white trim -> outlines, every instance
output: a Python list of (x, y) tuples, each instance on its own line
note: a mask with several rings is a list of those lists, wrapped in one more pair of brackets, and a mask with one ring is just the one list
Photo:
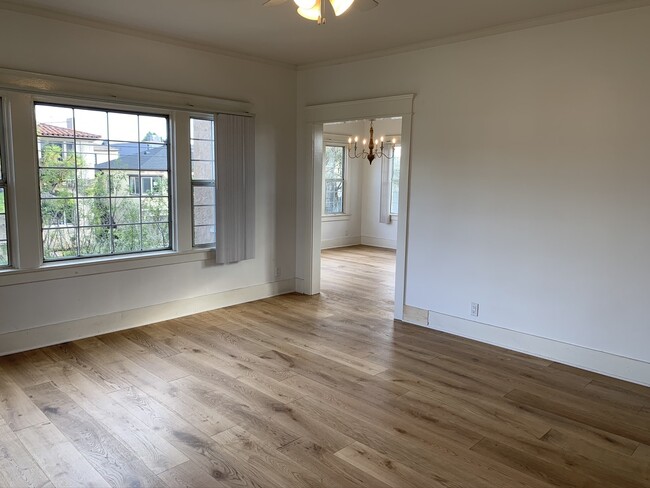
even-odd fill
[(92, 28), (103, 31), (116, 33), (189, 49), (225, 56), (238, 60), (250, 61), (295, 70), (296, 64), (253, 55), (221, 48), (210, 44), (192, 41), (158, 33), (141, 27), (137, 28), (131, 28), (104, 20), (98, 21), (78, 16), (69, 12), (59, 12), (48, 8), (22, 5), (12, 2), (0, 1), (0, 9), (26, 14)]
[(60, 97), (71, 99), (76, 103), (85, 100), (93, 102), (106, 102), (114, 104), (126, 104), (137, 107), (148, 107), (156, 109), (181, 110), (191, 112), (196, 111), (210, 113), (230, 113), (238, 115), (251, 116), (252, 105), (246, 101), (220, 99), (206, 96), (109, 83), (4, 68), (0, 68), (0, 87), (9, 90), (36, 95), (42, 95)]
[(331, 239), (323, 240), (321, 243), (321, 249), (329, 249), (345, 247), (353, 246), (361, 244), (361, 239), (359, 236), (351, 237), (343, 237)]
[(48, 262), (35, 269), (21, 269), (9, 268), (0, 270), (0, 287), (85, 276), (162, 266), (166, 266), (191, 262), (214, 260), (214, 249), (193, 249), (183, 252), (165, 251), (93, 258), (86, 258), (63, 261)]
[(351, 216), (352, 215), (348, 214), (343, 213), (343, 214), (322, 215), (322, 222), (341, 221), (345, 221), (350, 220)]
[[(372, 119), (387, 118), (408, 115), (412, 114), (414, 94), (407, 94), (401, 95), (359, 100), (355, 100), (313, 105), (305, 107), (306, 113), (306, 121), (311, 122), (330, 123), (334, 122), (355, 121), (367, 119)], [(402, 138), (404, 134), (402, 130)]]
[(190, 315), (207, 311), (293, 292), (295, 288), (295, 279), (281, 281), (257, 285), (193, 298), (174, 301), (156, 305), (61, 323), (7, 333), (0, 335), (0, 356), (99, 335)]
[(435, 47), (463, 42), (542, 26), (555, 24), (632, 9), (644, 7), (650, 5), (650, 0), (620, 0), (618, 1), (544, 16), (522, 21), (513, 22), (494, 26), (472, 31), (393, 48), (318, 62), (300, 64), (296, 67), (298, 71), (303, 71), (373, 59), (430, 49)]
[(361, 244), (374, 247), (384, 248), (396, 250), (397, 248), (397, 242), (396, 240), (366, 236), (361, 236)]
[(394, 318), (401, 320), (403, 316), (406, 276), (408, 218), (408, 199), (410, 183), (410, 148), (414, 95), (406, 94), (379, 98), (348, 101), (307, 106), (304, 110), (305, 114), (304, 137), (308, 137), (305, 147), (305, 160), (309, 162), (305, 176), (305, 182), (299, 181), (298, 185), (307, 185), (308, 191), (305, 203), (308, 206), (304, 224), (308, 232), (307, 242), (299, 241), (297, 246), (304, 246), (304, 275), (300, 292), (311, 295), (320, 293), (321, 235), (322, 181), (322, 162), (323, 124), (327, 123), (396, 117), (402, 117), (402, 155), (400, 181), (400, 217), (398, 224), (395, 282)]
[(502, 347), (613, 377), (647, 386), (650, 386), (650, 363), (609, 353), (532, 335), (468, 320), (435, 312), (428, 311), (428, 326), (422, 323), (415, 325), (422, 325), (432, 329)]

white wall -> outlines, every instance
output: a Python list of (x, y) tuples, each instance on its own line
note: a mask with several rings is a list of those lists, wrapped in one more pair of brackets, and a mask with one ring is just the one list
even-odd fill
[[(361, 244), (395, 249), (397, 238), (397, 221), (387, 224), (379, 222), (380, 204), (381, 163), (378, 159), (371, 165), (364, 159), (348, 159), (346, 186), (347, 205), (345, 211), (347, 215), (343, 217), (323, 217), (322, 224), (321, 245), (323, 249)], [(325, 142), (338, 140), (347, 141), (348, 137), (360, 136), (360, 140), (368, 138), (370, 121), (351, 122), (324, 125)], [(375, 135), (401, 136), (401, 120), (382, 119), (374, 122)]]
[[(650, 247), (650, 142), (649, 131), (650, 83), (650, 8), (646, 7), (514, 32), (387, 57), (304, 70), (299, 73), (299, 106), (411, 93), (416, 93), (412, 136), (406, 303), (417, 308), (470, 320), (470, 302), (480, 302), (480, 323), (650, 363), (650, 330), (647, 305)], [(367, 72), (382, 72), (368, 82)], [(607, 365), (586, 365), (606, 372)]]
[[(295, 275), (295, 109), (296, 75), (294, 70), (270, 64), (247, 61), (126, 35), (3, 10), (0, 17), (0, 67), (156, 89), (176, 91), (251, 102), (256, 116), (256, 241), (256, 259), (231, 266), (214, 266), (210, 260), (152, 267), (129, 271), (117, 271), (96, 275), (10, 285), (11, 277), (0, 273), (0, 334), (109, 314), (114, 319), (126, 311), (173, 302), (187, 300), (284, 280), (291, 285)], [(174, 315), (173, 307), (168, 307), (166, 315)], [(201, 305), (208, 308), (212, 302), (208, 300)], [(37, 164), (28, 160), (17, 164)], [(0, 336), (0, 342), (4, 344), (9, 340)], [(266, 286), (265, 290), (278, 289)]]

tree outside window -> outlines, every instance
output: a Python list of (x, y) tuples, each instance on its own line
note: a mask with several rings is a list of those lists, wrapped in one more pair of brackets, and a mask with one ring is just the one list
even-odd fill
[(345, 167), (345, 148), (341, 146), (336, 146), (329, 145), (325, 146), (324, 163), (324, 215), (335, 215), (344, 213)]

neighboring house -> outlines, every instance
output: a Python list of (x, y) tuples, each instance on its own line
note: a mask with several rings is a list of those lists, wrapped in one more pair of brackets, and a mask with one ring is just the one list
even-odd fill
[(38, 148), (41, 153), (49, 146), (54, 146), (61, 149), (61, 159), (65, 159), (76, 152), (78, 156), (77, 165), (89, 168), (107, 161), (118, 155), (116, 151), (109, 151), (107, 147), (101, 143), (101, 135), (94, 134), (77, 130), (69, 127), (64, 127), (43, 123), (37, 124)]
[(121, 143), (111, 145), (111, 151), (115, 151), (120, 155), (115, 159), (98, 164), (94, 167), (101, 170), (124, 171), (128, 181), (129, 193), (133, 195), (166, 193), (165, 187), (169, 169), (168, 156), (168, 145), (150, 141), (146, 139), (140, 143), (133, 142)]

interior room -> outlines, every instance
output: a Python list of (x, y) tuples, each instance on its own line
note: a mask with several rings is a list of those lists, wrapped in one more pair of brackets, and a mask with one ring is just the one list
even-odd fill
[(468, 487), (650, 487), (650, 326), (648, 315), (650, 172), (649, 104), (650, 0), (139, 0), (0, 1), (0, 329), (0, 487)]

